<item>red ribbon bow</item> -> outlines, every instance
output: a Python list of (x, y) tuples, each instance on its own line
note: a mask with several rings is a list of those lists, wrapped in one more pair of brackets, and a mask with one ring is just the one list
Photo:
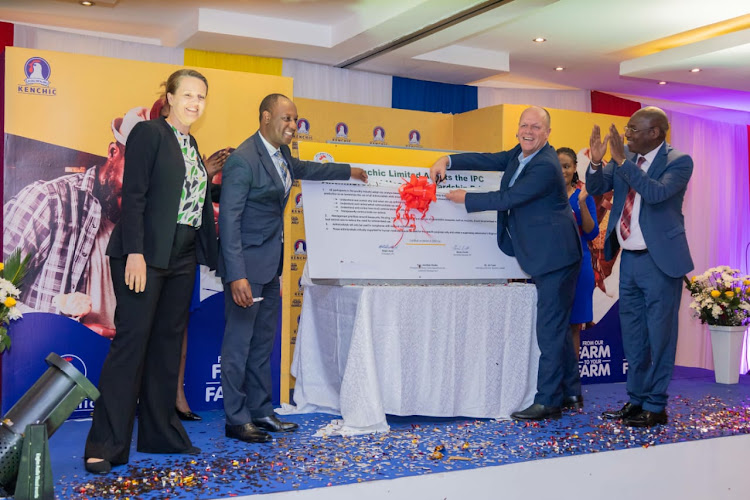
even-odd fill
[(396, 214), (393, 220), (393, 227), (402, 233), (401, 237), (394, 247), (398, 245), (403, 237), (403, 231), (412, 232), (416, 230), (416, 217), (411, 210), (415, 210), (421, 214), (420, 220), (425, 218), (431, 202), (436, 201), (436, 184), (431, 182), (428, 177), (424, 176), (417, 177), (415, 174), (411, 174), (409, 181), (405, 181), (399, 188), (399, 192), (401, 201), (396, 209)]

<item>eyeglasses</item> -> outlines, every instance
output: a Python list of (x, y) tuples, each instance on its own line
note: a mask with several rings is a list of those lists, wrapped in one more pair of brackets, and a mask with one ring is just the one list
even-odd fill
[(649, 127), (640, 129), (637, 129), (633, 127), (629, 126), (625, 126), (624, 129), (625, 133), (629, 132), (634, 134), (635, 133), (643, 131), (646, 131), (657, 127), (653, 126)]

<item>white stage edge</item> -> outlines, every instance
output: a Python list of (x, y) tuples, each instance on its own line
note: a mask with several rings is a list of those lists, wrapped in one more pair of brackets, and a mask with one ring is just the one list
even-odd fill
[(232, 498), (241, 499), (261, 498), (265, 500), (397, 500), (534, 500), (542, 498), (561, 500), (587, 498), (605, 498), (609, 500), (630, 500), (638, 497), (689, 500), (745, 500), (750, 498), (750, 479), (746, 459), (750, 444), (750, 434), (655, 446), (651, 447), (595, 453), (459, 471), (438, 473), (338, 486)]

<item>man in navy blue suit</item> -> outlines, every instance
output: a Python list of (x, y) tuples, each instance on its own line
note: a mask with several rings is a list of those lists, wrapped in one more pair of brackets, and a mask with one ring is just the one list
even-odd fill
[[(605, 239), (605, 256), (609, 261), (621, 247), (619, 310), (624, 352), (628, 362), (627, 384), (628, 402), (619, 410), (604, 412), (602, 416), (609, 419), (620, 419), (628, 426), (645, 427), (667, 423), (667, 390), (674, 367), (678, 329), (678, 313), (682, 290), (682, 277), (694, 268), (686, 238), (682, 208), (684, 196), (693, 168), (691, 157), (673, 149), (665, 140), (669, 125), (666, 114), (657, 107), (646, 107), (633, 114), (625, 128), (628, 152), (625, 148), (623, 139), (613, 124), (602, 141), (599, 126), (594, 127), (590, 140), (591, 162), (586, 178), (589, 194), (596, 195), (614, 190), (613, 204)], [(602, 168), (602, 160), (609, 142), (611, 161)]]
[(514, 419), (535, 420), (561, 417), (561, 407), (581, 408), (583, 404), (578, 367), (569, 326), (569, 322), (582, 255), (577, 225), (569, 205), (561, 168), (554, 148), (549, 145), (550, 115), (544, 108), (530, 107), (521, 114), (517, 136), (520, 143), (509, 151), (494, 153), (466, 153), (442, 157), (431, 167), (430, 177), (437, 182), (446, 175), (446, 170), (504, 171), (499, 190), (486, 193), (468, 193), (464, 190), (451, 190), (445, 197), (452, 202), (465, 204), (467, 212), (497, 210), (497, 244), (505, 254), (516, 257), (521, 268), (533, 278), (537, 291), (537, 341), (541, 351), (535, 400), (530, 407), (510, 414)]
[(220, 249), (217, 271), (224, 283), (226, 323), (221, 353), (221, 376), (226, 418), (225, 436), (248, 442), (265, 442), (272, 439), (266, 432), (290, 432), (299, 427), (295, 423), (279, 421), (273, 409), (270, 359), (279, 316), (283, 244), (283, 215), (294, 179), (323, 180), (343, 180), (352, 178), (367, 182), (367, 173), (361, 168), (343, 164), (302, 161), (292, 156), (289, 146), (297, 130), (298, 115), (296, 105), (286, 96), (274, 93), (265, 97), (259, 106), (259, 130), (247, 139), (229, 156), (224, 167), (219, 215)]

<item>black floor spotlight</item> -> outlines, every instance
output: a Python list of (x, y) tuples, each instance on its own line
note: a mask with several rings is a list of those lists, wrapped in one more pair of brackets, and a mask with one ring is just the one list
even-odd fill
[(16, 500), (37, 499), (45, 499), (54, 497), (47, 439), (59, 428), (85, 398), (96, 400), (100, 394), (94, 385), (74, 367), (55, 353), (50, 353), (45, 360), (49, 366), (45, 372), (5, 415), (0, 423), (0, 496), (15, 495)]

